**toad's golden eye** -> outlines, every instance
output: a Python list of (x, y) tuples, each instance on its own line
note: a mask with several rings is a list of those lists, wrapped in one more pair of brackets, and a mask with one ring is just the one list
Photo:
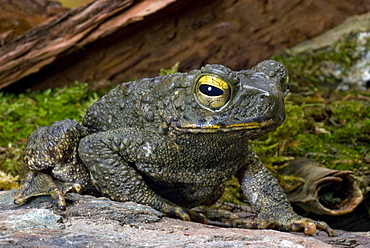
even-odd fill
[(195, 90), (196, 96), (199, 102), (204, 106), (208, 108), (214, 109), (218, 109), (226, 105), (230, 98), (230, 87), (228, 83), (222, 79), (216, 76), (212, 75), (204, 75), (198, 79), (197, 84)]

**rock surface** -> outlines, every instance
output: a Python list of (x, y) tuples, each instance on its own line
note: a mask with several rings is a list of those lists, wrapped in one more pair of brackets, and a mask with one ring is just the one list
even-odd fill
[(287, 233), (270, 230), (251, 230), (235, 228), (224, 228), (183, 221), (166, 217), (161, 213), (149, 207), (130, 202), (123, 203), (90, 196), (83, 196), (76, 194), (68, 194), (68, 209), (63, 212), (56, 210), (56, 203), (49, 197), (40, 197), (22, 206), (14, 206), (13, 201), (14, 190), (0, 192), (0, 247), (313, 247), (370, 247), (370, 233), (352, 233), (337, 231), (338, 236), (330, 239), (323, 231), (311, 238), (298, 233)]

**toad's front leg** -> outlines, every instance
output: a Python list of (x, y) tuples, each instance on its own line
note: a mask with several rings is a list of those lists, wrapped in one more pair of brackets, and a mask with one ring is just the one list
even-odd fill
[(305, 234), (312, 235), (316, 232), (316, 228), (327, 232), (329, 236), (334, 236), (334, 232), (325, 222), (317, 221), (302, 217), (295, 213), (287, 199), (285, 194), (275, 178), (270, 174), (260, 161), (253, 151), (249, 151), (251, 155), (248, 162), (247, 160), (247, 165), (238, 172), (238, 175), (242, 190), (247, 197), (251, 205), (258, 214), (256, 218), (245, 223), (245, 226), (249, 228), (270, 228), (285, 231), (304, 231)]
[(93, 182), (100, 192), (108, 196), (110, 199), (123, 202), (130, 201), (148, 205), (170, 216), (176, 216), (181, 219), (187, 221), (192, 220), (205, 223), (206, 219), (204, 216), (193, 211), (179, 206), (162, 197), (152, 190), (145, 181), (142, 174), (138, 169), (140, 163), (149, 163), (155, 160), (154, 155), (151, 149), (166, 142), (164, 139), (159, 140), (159, 138), (153, 134), (145, 132), (137, 128), (120, 128), (120, 129), (97, 133), (88, 136), (82, 139), (79, 146), (79, 154), (82, 160), (89, 170), (93, 178)]

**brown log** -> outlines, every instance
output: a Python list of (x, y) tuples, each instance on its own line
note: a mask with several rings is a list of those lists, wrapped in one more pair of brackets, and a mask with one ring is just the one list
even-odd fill
[(65, 12), (69, 10), (60, 5), (60, 3), (54, 1), (38, 0), (24, 0), (20, 1), (8, 0), (0, 0), (0, 46), (4, 46), (8, 42), (28, 30), (36, 27), (51, 17)]
[(0, 61), (2, 61), (2, 65), (0, 65), (0, 88), (3, 88), (20, 79), (38, 71), (45, 66), (53, 62), (58, 55), (71, 53), (76, 50), (99, 38), (103, 37), (130, 23), (140, 20), (145, 16), (161, 8), (176, 0), (149, 1), (115, 0), (116, 1), (97, 0), (78, 8), (73, 9), (63, 14), (58, 16), (44, 25), (33, 29), (27, 32), (22, 36), (10, 43), (4, 45), (0, 51)]
[(366, 186), (363, 180), (355, 176), (353, 171), (334, 170), (322, 167), (312, 161), (305, 159), (297, 159), (289, 162), (277, 172), (281, 175), (285, 175), (285, 181), (283, 176), (279, 177), (289, 201), (305, 210), (305, 211), (320, 215), (342, 215), (350, 213), (356, 209), (363, 200), (366, 193)]
[(108, 81), (115, 84), (137, 77), (157, 75), (160, 68), (167, 68), (180, 61), (180, 72), (198, 68), (206, 63), (218, 63), (223, 64), (235, 70), (245, 69), (304, 40), (311, 38), (339, 24), (349, 16), (370, 11), (370, 0), (360, 0), (355, 3), (343, 0), (324, 0), (320, 1), (302, 0), (265, 1), (249, 0), (216, 0), (212, 1), (202, 0), (160, 0), (156, 1), (150, 0), (135, 1), (123, 0), (95, 0), (86, 5), (71, 10), (43, 25), (28, 31), (22, 36), (0, 48), (0, 89), (15, 83), (15, 89), (31, 87), (41, 89), (65, 85), (76, 80), (91, 83), (93, 87), (106, 86)]

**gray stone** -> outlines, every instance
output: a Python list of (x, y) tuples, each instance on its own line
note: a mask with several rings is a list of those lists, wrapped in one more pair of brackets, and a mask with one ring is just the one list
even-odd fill
[(59, 224), (62, 219), (60, 215), (55, 214), (51, 211), (47, 209), (20, 209), (18, 210), (8, 210), (2, 211), (2, 215), (0, 217), (0, 227), (5, 226), (10, 227), (17, 230), (24, 229), (31, 229), (42, 228), (55, 229), (60, 228), (60, 224)]
[(115, 202), (105, 198), (99, 198), (87, 195), (67, 194), (67, 211), (59, 211), (53, 199), (49, 197), (39, 197), (21, 206), (13, 205), (13, 198), (15, 191), (0, 191), (0, 247), (133, 247), (253, 247), (356, 247), (364, 247), (370, 242), (369, 233), (356, 234), (339, 231), (340, 236), (332, 238), (321, 232), (311, 238), (300, 233), (287, 233), (271, 230), (252, 230), (237, 228), (225, 228), (191, 222), (187, 222), (162, 216), (163, 214), (147, 206), (129, 202)]

